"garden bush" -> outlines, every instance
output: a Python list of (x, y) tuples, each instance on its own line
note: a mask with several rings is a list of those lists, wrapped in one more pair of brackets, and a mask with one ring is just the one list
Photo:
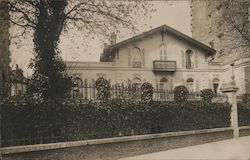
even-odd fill
[(211, 102), (214, 96), (214, 94), (212, 90), (213, 89), (205, 89), (201, 90), (201, 92), (200, 96), (201, 96), (203, 101), (206, 102), (212, 103)]
[(111, 86), (109, 82), (109, 81), (102, 77), (99, 77), (96, 81), (95, 86), (96, 84), (97, 94), (97, 99), (99, 100), (103, 100), (103, 101), (108, 99), (109, 97), (110, 99), (111, 94), (110, 92)]
[(188, 94), (188, 90), (187, 89), (184, 85), (180, 85), (180, 86), (175, 87), (173, 93), (174, 91), (174, 101), (177, 102), (182, 103), (187, 101)]
[(149, 102), (152, 101), (153, 97), (153, 88), (152, 84), (151, 84), (147, 82), (146, 82), (142, 84), (141, 89), (141, 100), (145, 102)]
[(237, 108), (238, 106), (238, 114), (239, 126), (250, 126), (250, 104), (249, 100), (248, 102), (244, 101), (246, 102), (243, 101), (242, 103), (238, 103)]
[(245, 93), (242, 98), (244, 104), (245, 103), (250, 103), (250, 93)]
[[(183, 107), (179, 107), (179, 103), (173, 102), (166, 103), (151, 101), (147, 103), (143, 102), (128, 101), (119, 99), (115, 99), (104, 101), (92, 102), (94, 101), (86, 101), (83, 103), (76, 103), (72, 100), (64, 100), (66, 99), (56, 102), (50, 101), (38, 104), (33, 101), (26, 101), (21, 103), (13, 101), (5, 102), (3, 106), (3, 131), (3, 140), (12, 139), (21, 139), (24, 137), (45, 137), (58, 136), (64, 138), (58, 141), (69, 140), (73, 140), (112, 137), (125, 135), (142, 134), (177, 131), (204, 129), (220, 127), (226, 127), (230, 126), (230, 112), (231, 110), (229, 104), (196, 102), (187, 102), (183, 104)], [(47, 143), (45, 141), (41, 143)]]

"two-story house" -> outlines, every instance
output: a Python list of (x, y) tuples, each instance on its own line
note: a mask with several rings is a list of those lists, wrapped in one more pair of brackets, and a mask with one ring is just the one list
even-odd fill
[(101, 55), (100, 62), (67, 62), (68, 70), (70, 74), (74, 77), (77, 83), (86, 82), (94, 82), (97, 78), (101, 76), (111, 81), (111, 84), (121, 83), (138, 85), (144, 82), (150, 82), (156, 88), (161, 88), (171, 90), (178, 85), (185, 85), (189, 91), (194, 92), (206, 88), (210, 88), (214, 90), (214, 92), (218, 92), (221, 85), (225, 80), (223, 78), (224, 68), (222, 64), (218, 63), (211, 63), (210, 61), (215, 54), (216, 51), (208, 46), (174, 29), (166, 25), (161, 26), (120, 42), (116, 43), (116, 36), (112, 35), (110, 45), (105, 45), (103, 54)]

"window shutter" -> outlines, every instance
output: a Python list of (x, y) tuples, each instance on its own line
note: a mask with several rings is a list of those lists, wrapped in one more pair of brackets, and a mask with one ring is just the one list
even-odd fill
[(196, 82), (196, 91), (199, 92), (199, 79), (197, 79)]
[(142, 66), (145, 67), (145, 51), (146, 50), (142, 49)]
[(171, 79), (170, 82), (170, 89), (172, 92), (173, 88), (173, 79)]
[(212, 82), (209, 78), (208, 80), (208, 85), (209, 89), (212, 89)]
[(181, 51), (182, 57), (182, 68), (186, 68), (185, 65), (185, 55), (184, 51)]
[(195, 68), (198, 68), (198, 54), (196, 50), (195, 55)]
[(186, 80), (182, 79), (182, 85), (186, 86), (185, 85), (185, 81)]
[(128, 66), (131, 66), (131, 49), (128, 49)]
[(168, 51), (164, 50), (164, 60), (167, 60), (167, 52)]

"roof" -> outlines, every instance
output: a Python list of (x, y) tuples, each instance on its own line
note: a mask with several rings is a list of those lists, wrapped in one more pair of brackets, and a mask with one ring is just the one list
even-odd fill
[(109, 46), (106, 50), (105, 48), (103, 55), (101, 56), (101, 60), (105, 59), (109, 56), (112, 55), (112, 52), (125, 45), (134, 41), (141, 39), (158, 32), (162, 32), (169, 33), (177, 37), (178, 38), (180, 38), (185, 41), (192, 44), (201, 49), (205, 51), (206, 54), (211, 55), (213, 55), (217, 52), (214, 49), (201, 42), (194, 39), (189, 36), (174, 29), (166, 25), (163, 25), (153, 29), (146, 32), (144, 32), (131, 38), (125, 40)]

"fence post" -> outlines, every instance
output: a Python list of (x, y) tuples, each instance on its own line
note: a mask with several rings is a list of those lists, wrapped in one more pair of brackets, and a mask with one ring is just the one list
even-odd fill
[[(2, 129), (1, 131), (2, 127), (2, 100), (0, 103), (0, 160), (2, 160)], [(1, 96), (0, 98), (1, 100)]]
[(237, 92), (239, 88), (236, 85), (234, 78), (234, 64), (232, 64), (232, 81), (230, 83), (224, 84), (222, 85), (221, 89), (222, 93), (226, 94), (228, 98), (228, 102), (232, 105), (231, 112), (231, 126), (233, 129), (233, 136), (234, 138), (238, 138), (239, 136), (238, 118), (237, 103), (237, 97), (236, 92)]

